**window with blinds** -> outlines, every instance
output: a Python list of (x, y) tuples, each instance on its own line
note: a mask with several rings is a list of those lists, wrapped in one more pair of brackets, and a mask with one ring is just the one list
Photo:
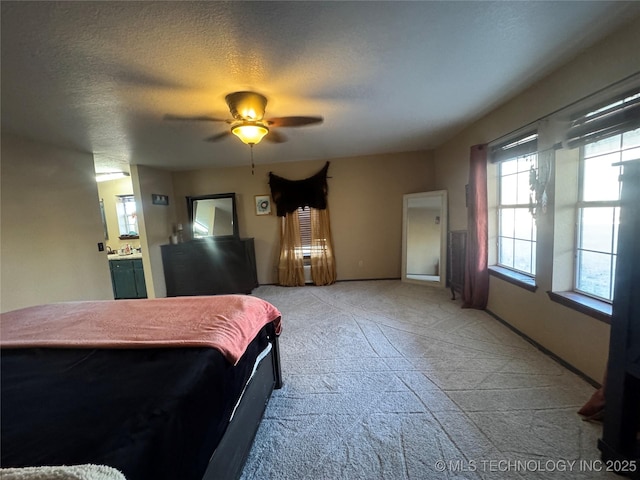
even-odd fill
[(299, 207), (297, 211), (298, 211), (302, 252), (304, 258), (310, 258), (311, 254), (311, 211), (309, 207)]
[(491, 162), (499, 163), (498, 174), (498, 257), (497, 265), (533, 277), (536, 271), (536, 227), (535, 220), (530, 211), (531, 198), (530, 181), (530, 176), (537, 168), (537, 133), (530, 132), (509, 141), (491, 147)]
[(640, 158), (640, 92), (634, 92), (595, 107), (574, 119), (567, 135), (567, 146), (580, 149), (579, 189), (577, 207), (577, 231), (575, 253), (574, 291), (611, 303), (613, 298), (617, 249), (617, 235), (619, 224), (621, 162)]

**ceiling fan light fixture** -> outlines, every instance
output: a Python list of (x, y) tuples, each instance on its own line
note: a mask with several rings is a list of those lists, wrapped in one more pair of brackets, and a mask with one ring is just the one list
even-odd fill
[(269, 132), (268, 128), (261, 124), (257, 123), (244, 123), (232, 127), (231, 132), (235, 135), (244, 143), (250, 145), (254, 145), (259, 143), (265, 135)]
[[(242, 142), (251, 146), (258, 144), (267, 134), (272, 133), (267, 140), (273, 143), (282, 143), (286, 141), (286, 137), (278, 133), (278, 127), (299, 127), (316, 124), (323, 122), (323, 117), (317, 116), (287, 116), (264, 119), (267, 100), (265, 96), (255, 92), (247, 91), (241, 91), (227, 94), (225, 98), (233, 118), (225, 120), (219, 118), (203, 115), (187, 117), (167, 114), (165, 120), (181, 120), (225, 122), (231, 125), (230, 129), (204, 139), (210, 142), (215, 142), (227, 137), (230, 132), (238, 137)], [(270, 127), (274, 129), (270, 131)]]
[(259, 121), (263, 119), (265, 112), (267, 101), (266, 97), (256, 92), (242, 91), (229, 94), (225, 98), (231, 113), (234, 119), (248, 121)]

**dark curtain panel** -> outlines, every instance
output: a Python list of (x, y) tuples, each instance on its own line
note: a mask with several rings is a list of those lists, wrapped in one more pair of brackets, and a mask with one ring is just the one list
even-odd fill
[(487, 145), (476, 145), (471, 147), (468, 192), (468, 232), (465, 265), (465, 274), (464, 285), (462, 294), (463, 308), (470, 308), (485, 309), (487, 304), (489, 288), (488, 261), (488, 217), (487, 194)]

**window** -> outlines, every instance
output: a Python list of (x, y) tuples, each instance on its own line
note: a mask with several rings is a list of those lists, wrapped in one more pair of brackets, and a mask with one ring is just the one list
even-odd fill
[(536, 271), (536, 229), (535, 220), (530, 210), (532, 202), (530, 184), (530, 178), (537, 170), (537, 133), (531, 133), (501, 145), (492, 148), (492, 161), (499, 161), (498, 176), (498, 250), (497, 265), (534, 278)]
[(308, 207), (299, 207), (297, 211), (298, 211), (300, 231), (301, 243), (302, 254), (304, 259), (309, 259), (311, 255), (311, 209)]
[(618, 179), (623, 167), (613, 164), (640, 158), (640, 102), (639, 77), (635, 76), (594, 95), (563, 111), (558, 112), (551, 123), (562, 130), (548, 132), (554, 135), (553, 140), (562, 139), (554, 145), (554, 164), (555, 186), (554, 197), (552, 290), (548, 292), (552, 300), (608, 323), (611, 319), (615, 287), (621, 185)]
[(133, 195), (123, 195), (117, 197), (116, 206), (120, 236), (138, 236), (138, 226), (135, 200)]
[(613, 302), (614, 280), (620, 205), (620, 182), (621, 166), (614, 164), (634, 158), (640, 158), (640, 128), (638, 128), (581, 146), (580, 163), (579, 197), (577, 207), (577, 236), (575, 256), (575, 281), (574, 290), (607, 302)]
[(325, 238), (319, 237), (312, 241), (311, 223), (312, 225), (312, 216), (313, 217), (317, 227), (319, 222), (318, 213), (319, 211), (312, 212), (311, 207), (299, 207), (297, 210), (299, 223), (301, 246), (300, 250), (305, 264), (310, 264), (311, 255), (313, 251), (316, 255), (321, 255), (326, 249), (327, 242)]

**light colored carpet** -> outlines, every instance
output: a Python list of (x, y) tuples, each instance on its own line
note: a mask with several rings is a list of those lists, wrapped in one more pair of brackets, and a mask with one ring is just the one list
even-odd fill
[(331, 479), (426, 479), (435, 478), (476, 479), (620, 479), (616, 475), (604, 472), (597, 447), (602, 425), (585, 422), (575, 413), (594, 391), (592, 386), (554, 361), (484, 312), (460, 308), (460, 301), (452, 301), (447, 290), (393, 281), (342, 282), (328, 287), (297, 287), (260, 286), (253, 294), (272, 302), (283, 313), (283, 332), (280, 339), (284, 388), (273, 393), (244, 470), (242, 479)]

